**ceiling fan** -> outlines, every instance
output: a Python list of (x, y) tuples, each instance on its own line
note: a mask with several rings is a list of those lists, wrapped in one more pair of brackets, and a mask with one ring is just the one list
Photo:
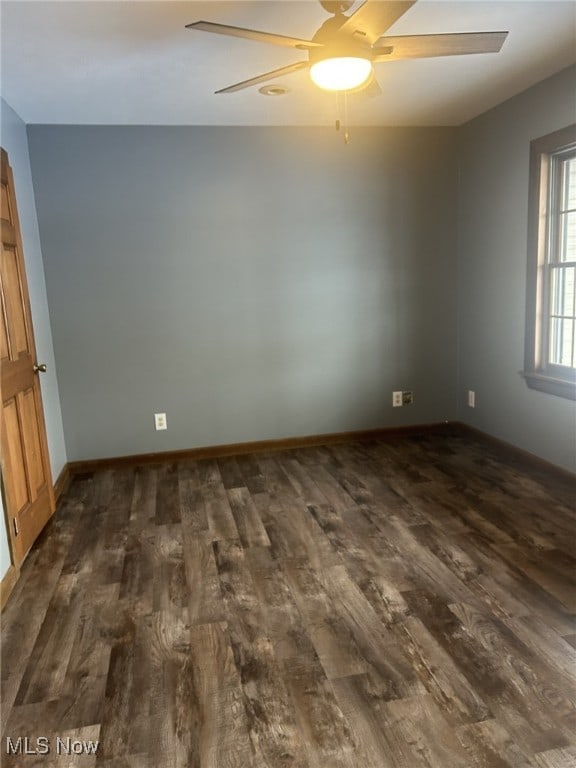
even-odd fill
[(215, 93), (231, 93), (278, 78), (299, 70), (309, 68), (312, 81), (322, 89), (334, 91), (348, 91), (359, 90), (369, 85), (379, 93), (379, 87), (374, 76), (373, 65), (393, 60), (499, 52), (508, 33), (501, 31), (398, 36), (383, 36), (386, 31), (415, 4), (416, 0), (367, 0), (349, 16), (345, 15), (355, 0), (320, 0), (321, 6), (332, 15), (316, 32), (310, 40), (205, 21), (199, 21), (186, 25), (187, 28), (294, 48), (308, 53), (308, 58), (221, 89)]

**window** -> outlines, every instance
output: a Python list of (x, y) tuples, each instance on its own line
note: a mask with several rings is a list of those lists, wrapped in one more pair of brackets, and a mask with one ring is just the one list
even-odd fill
[(567, 398), (576, 399), (576, 125), (531, 142), (528, 244), (527, 325), (524, 375), (529, 387)]

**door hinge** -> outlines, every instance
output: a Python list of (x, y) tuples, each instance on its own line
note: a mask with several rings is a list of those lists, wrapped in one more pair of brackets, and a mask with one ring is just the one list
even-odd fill
[(17, 519), (15, 518), (13, 518), (13, 525), (15, 537), (19, 535), (19, 531)]

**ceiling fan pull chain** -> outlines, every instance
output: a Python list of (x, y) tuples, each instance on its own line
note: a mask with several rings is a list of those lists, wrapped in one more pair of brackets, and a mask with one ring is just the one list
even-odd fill
[(336, 132), (339, 132), (341, 128), (341, 114), (342, 110), (341, 105), (341, 99), (340, 101), (341, 94), (339, 91), (335, 91), (336, 105), (335, 103), (336, 109), (337, 118), (335, 122), (335, 128)]
[(344, 93), (344, 139), (346, 146), (350, 140), (350, 136), (348, 128), (348, 94), (346, 90)]
[[(343, 120), (339, 116), (335, 121), (335, 128), (336, 132), (340, 131), (342, 126), (344, 130), (344, 140), (345, 144), (348, 144), (350, 140), (350, 136), (348, 128), (348, 102), (347, 97), (348, 95), (346, 91), (338, 91), (336, 94), (336, 109), (338, 116), (343, 112)], [(341, 98), (343, 98), (344, 104), (342, 109)]]

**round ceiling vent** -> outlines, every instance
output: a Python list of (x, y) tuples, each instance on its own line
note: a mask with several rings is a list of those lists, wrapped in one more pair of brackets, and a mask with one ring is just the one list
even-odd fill
[(284, 95), (289, 92), (289, 89), (283, 86), (279, 85), (267, 85), (260, 88), (259, 91), (262, 94), (268, 96), (280, 96)]

